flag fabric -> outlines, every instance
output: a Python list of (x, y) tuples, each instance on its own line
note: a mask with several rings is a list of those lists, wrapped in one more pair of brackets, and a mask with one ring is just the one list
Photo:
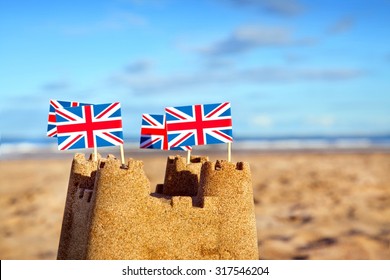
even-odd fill
[(187, 146), (213, 144), (226, 143), (233, 142), (232, 128), (231, 105), (229, 101), (224, 103), (172, 107), (168, 107), (165, 109), (166, 117), (167, 135), (168, 147)]
[(47, 136), (50, 137), (57, 137), (57, 130), (56, 119), (55, 110), (60, 108), (69, 107), (74, 107), (88, 105), (90, 104), (72, 101), (68, 101), (50, 100), (49, 113), (48, 117), (48, 121)]
[[(141, 131), (140, 144), (140, 148), (151, 149), (155, 149), (168, 150), (167, 134), (166, 129), (165, 115), (149, 114), (143, 114), (142, 117)], [(182, 146), (178, 147), (175, 147), (170, 150), (183, 150), (185, 151), (192, 150), (192, 146)]]
[(160, 149), (165, 150), (167, 149), (166, 134), (165, 123), (165, 119), (164, 115), (144, 114), (142, 116), (141, 133), (140, 144), (140, 148), (155, 149)]
[(57, 136), (58, 142), (58, 149), (63, 150), (109, 146), (123, 145), (123, 137), (121, 113), (121, 109), (119, 101), (114, 103), (60, 108), (56, 109)]

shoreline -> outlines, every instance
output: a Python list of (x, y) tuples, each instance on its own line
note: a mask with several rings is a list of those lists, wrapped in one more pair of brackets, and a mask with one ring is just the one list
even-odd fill
[[(371, 147), (369, 148), (309, 148), (287, 149), (256, 149), (252, 148), (246, 149), (232, 149), (233, 160), (235, 155), (250, 155), (254, 154), (259, 155), (277, 155), (300, 154), (390, 154), (390, 147)], [(40, 150), (40, 151), (28, 153), (8, 153), (5, 155), (0, 155), (0, 162), (5, 161), (35, 159), (39, 160), (50, 159), (69, 159), (71, 160), (76, 153), (83, 153), (87, 156), (93, 151), (83, 150), (55, 151), (44, 149)], [(134, 158), (142, 160), (142, 158), (159, 157), (167, 157), (171, 155), (180, 155), (185, 156), (187, 152), (173, 151), (168, 151), (126, 148), (125, 149), (125, 158)], [(215, 156), (220, 155), (222, 156), (227, 155), (227, 152), (220, 148), (216, 149), (196, 149), (192, 151), (193, 155)], [(107, 149), (101, 148), (104, 152), (98, 151), (104, 158), (110, 153), (120, 158), (120, 153), (119, 148), (115, 149), (111, 148)]]

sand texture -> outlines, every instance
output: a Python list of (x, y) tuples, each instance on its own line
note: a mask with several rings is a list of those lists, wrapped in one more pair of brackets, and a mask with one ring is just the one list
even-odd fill
[[(232, 160), (250, 163), (256, 220), (259, 256), (263, 259), (390, 259), (390, 154), (376, 153), (330, 153), (312, 154), (308, 153), (270, 154), (235, 152)], [(57, 255), (65, 204), (67, 195), (72, 158), (62, 159), (32, 159), (8, 161), (0, 161), (0, 259), (55, 259)], [(145, 175), (150, 182), (150, 190), (154, 190), (157, 184), (163, 183), (167, 161), (166, 154), (156, 154), (156, 156), (141, 156), (144, 166)], [(161, 204), (166, 203), (167, 209), (175, 209), (170, 203), (179, 207), (192, 207), (193, 200), (178, 198), (171, 200), (160, 198)], [(88, 180), (86, 175), (83, 199), (92, 201), (93, 197), (89, 195)], [(217, 154), (208, 155), (212, 162), (225, 156)], [(144, 232), (144, 236), (153, 236), (154, 232)], [(211, 235), (209, 245), (215, 241)], [(145, 194), (151, 192), (145, 188)], [(189, 243), (188, 246), (197, 246)]]

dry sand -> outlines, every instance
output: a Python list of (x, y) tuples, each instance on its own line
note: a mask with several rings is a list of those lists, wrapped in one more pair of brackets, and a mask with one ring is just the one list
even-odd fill
[[(251, 166), (257, 224), (260, 258), (265, 259), (390, 259), (390, 153), (276, 153), (235, 152), (232, 160), (249, 162)], [(71, 156), (64, 159), (37, 159), (0, 161), (0, 259), (52, 259), (56, 258), (71, 161)], [(146, 173), (151, 182), (152, 189), (159, 183), (163, 183), (166, 160), (166, 154), (140, 153), (133, 157), (144, 161)], [(224, 157), (218, 155), (209, 155), (211, 160)]]

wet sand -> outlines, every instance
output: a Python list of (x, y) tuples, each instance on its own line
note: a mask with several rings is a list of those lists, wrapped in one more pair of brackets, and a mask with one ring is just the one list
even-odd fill
[[(234, 152), (233, 161), (248, 161), (251, 166), (258, 236), (259, 254), (260, 259), (390, 259), (390, 154), (377, 152), (319, 153), (296, 152), (292, 153), (263, 153), (253, 152)], [(67, 159), (45, 159), (7, 160), (0, 161), (0, 259), (56, 259), (71, 160), (68, 154)], [(151, 183), (151, 189), (163, 181), (167, 154), (137, 153), (134, 157), (144, 161), (144, 169)], [(219, 154), (209, 155), (212, 160), (224, 157)]]

